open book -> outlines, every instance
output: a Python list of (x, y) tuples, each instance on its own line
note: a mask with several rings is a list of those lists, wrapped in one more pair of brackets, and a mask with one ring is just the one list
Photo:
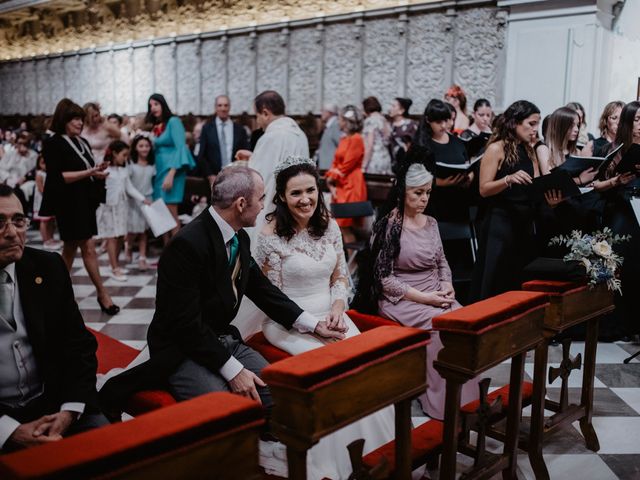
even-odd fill
[(615, 168), (615, 174), (634, 173), (638, 173), (636, 166), (640, 165), (640, 145), (636, 144), (632, 144), (628, 150), (622, 157), (620, 161)]
[(462, 142), (463, 142), (469, 158), (475, 157), (483, 153), (485, 149), (491, 134), (483, 132), (478, 135), (471, 137), (467, 138), (459, 137)]
[(436, 170), (435, 175), (439, 178), (446, 178), (460, 174), (469, 174), (479, 163), (483, 155), (479, 155), (467, 163), (457, 164), (453, 164), (441, 162), (435, 162)]
[(565, 171), (573, 177), (577, 177), (584, 171), (592, 168), (599, 171), (598, 178), (602, 177), (617, 153), (619, 152), (623, 145), (621, 144), (604, 157), (585, 157), (569, 155), (564, 163), (555, 169)]
[(545, 192), (553, 190), (559, 191), (565, 199), (566, 198), (580, 195), (583, 193), (577, 185), (570, 174), (564, 170), (554, 169), (551, 173), (534, 178), (531, 185), (527, 189), (529, 197), (532, 201), (539, 202), (545, 201)]

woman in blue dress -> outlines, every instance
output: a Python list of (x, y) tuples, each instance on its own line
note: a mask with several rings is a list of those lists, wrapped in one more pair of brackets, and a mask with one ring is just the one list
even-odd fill
[[(178, 224), (178, 206), (183, 201), (187, 172), (196, 165), (186, 144), (185, 129), (179, 117), (173, 115), (163, 95), (155, 93), (149, 97), (147, 121), (154, 124), (153, 133), (155, 138), (154, 142), (156, 173), (153, 184), (153, 199), (163, 199)], [(171, 237), (177, 232), (178, 226), (169, 233)]]

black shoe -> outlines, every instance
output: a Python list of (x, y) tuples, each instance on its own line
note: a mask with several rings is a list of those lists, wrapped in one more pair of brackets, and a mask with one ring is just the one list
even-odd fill
[(100, 300), (101, 299), (97, 299), (99, 305), (101, 309), (101, 311), (111, 316), (115, 315), (120, 312), (120, 307), (114, 304), (108, 307), (105, 307)]

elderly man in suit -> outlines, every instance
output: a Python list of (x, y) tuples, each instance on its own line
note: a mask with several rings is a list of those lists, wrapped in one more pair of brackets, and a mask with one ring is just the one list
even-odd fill
[(95, 338), (86, 328), (74, 298), (70, 276), (60, 255), (25, 247), (25, 237), (29, 222), (18, 199), (9, 186), (0, 185), (0, 449), (7, 451), (58, 440), (65, 436), (109, 423), (96, 409), (97, 399), (95, 387), (97, 363), (95, 354), (97, 346)]
[(244, 127), (232, 121), (230, 117), (230, 98), (225, 95), (219, 95), (215, 100), (215, 116), (202, 127), (200, 138), (199, 150), (197, 160), (200, 167), (212, 185), (216, 176), (221, 170), (232, 162), (238, 150), (249, 149), (249, 143)]
[(236, 327), (231, 325), (245, 294), (266, 314), (286, 328), (330, 338), (344, 339), (343, 331), (330, 329), (327, 323), (302, 310), (267, 279), (251, 256), (249, 235), (243, 229), (253, 226), (264, 202), (264, 182), (256, 171), (247, 167), (237, 166), (223, 170), (217, 177), (212, 188), (212, 205), (180, 231), (164, 251), (159, 262), (155, 313), (148, 332), (150, 360), (113, 378), (101, 389), (100, 394), (112, 411), (121, 408), (128, 397), (136, 391), (167, 386), (178, 400), (184, 400), (213, 391), (229, 391), (261, 401), (265, 407), (271, 406), (271, 395), (259, 376), (267, 362), (261, 355), (244, 344)]
[(338, 107), (334, 104), (326, 104), (321, 111), (321, 118), (325, 126), (320, 141), (318, 149), (316, 152), (317, 163), (320, 170), (326, 170), (330, 169), (333, 161), (338, 144), (343, 135), (338, 122)]

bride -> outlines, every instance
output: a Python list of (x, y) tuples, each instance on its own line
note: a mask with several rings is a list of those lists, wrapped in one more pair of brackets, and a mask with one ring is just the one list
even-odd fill
[[(275, 210), (266, 215), (267, 222), (258, 236), (254, 258), (271, 281), (304, 310), (327, 322), (330, 327), (343, 332), (347, 338), (361, 333), (344, 312), (347, 306), (348, 281), (340, 231), (335, 221), (330, 216), (319, 189), (319, 180), (314, 161), (303, 157), (289, 157), (275, 168), (276, 188), (274, 199)], [(394, 438), (394, 426), (393, 407), (388, 407), (321, 439), (309, 452), (307, 459), (308, 479), (346, 479), (352, 471), (347, 449), (348, 444), (359, 438), (365, 438), (365, 454)], [(273, 345), (294, 355), (320, 347), (327, 343), (324, 339), (310, 335), (287, 330), (265, 317), (263, 325), (264, 335)]]

